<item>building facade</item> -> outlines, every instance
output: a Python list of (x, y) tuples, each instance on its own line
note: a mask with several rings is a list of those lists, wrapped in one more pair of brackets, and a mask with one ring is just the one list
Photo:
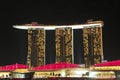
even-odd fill
[(72, 63), (73, 58), (72, 47), (72, 28), (68, 28), (70, 27), (66, 28), (58, 28), (54, 31), (56, 31), (55, 36), (56, 34), (56, 62), (65, 62)]
[[(85, 67), (89, 67), (94, 64), (99, 63), (103, 60), (103, 50), (102, 33), (103, 21), (89, 21), (85, 24), (77, 25), (63, 25), (59, 26), (55, 25), (56, 26), (46, 25), (40, 25), (35, 23), (33, 24), (21, 26), (13, 26), (16, 28), (27, 29), (28, 31), (28, 52), (27, 61), (27, 65), (32, 66), (45, 65), (46, 61), (45, 63), (46, 48), (45, 50), (46, 42), (46, 30), (55, 30), (55, 62), (63, 62), (74, 63), (74, 54), (76, 54), (73, 48), (74, 48), (74, 44), (73, 30), (76, 29), (82, 29), (83, 33), (82, 32), (83, 44), (83, 48), (84, 52), (78, 54), (84, 54), (83, 59), (84, 57)], [(80, 44), (79, 46), (81, 46)]]
[(84, 28), (83, 31), (83, 38), (84, 52), (84, 56), (85, 66), (88, 67), (89, 67), (94, 64), (101, 63), (101, 62), (103, 59), (103, 49), (102, 34), (102, 27), (92, 26), (88, 28)]
[(35, 67), (33, 66), (44, 65), (45, 63), (45, 30), (43, 29), (28, 29), (28, 52), (27, 61), (27, 65), (31, 66)]

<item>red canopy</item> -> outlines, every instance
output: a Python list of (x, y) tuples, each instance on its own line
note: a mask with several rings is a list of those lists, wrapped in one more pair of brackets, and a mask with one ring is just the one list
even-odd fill
[(108, 66), (120, 66), (120, 60), (115, 60), (115, 61), (104, 62), (102, 63), (96, 64), (93, 66), (97, 67)]
[(57, 70), (65, 68), (76, 68), (80, 66), (78, 64), (74, 64), (63, 62), (59, 62), (61, 63), (49, 64), (48, 64), (44, 66), (38, 66), (33, 68), (32, 70)]
[(11, 71), (17, 69), (27, 69), (28, 67), (28, 66), (23, 64), (19, 64), (15, 63), (17, 64), (13, 64), (0, 67), (0, 71)]

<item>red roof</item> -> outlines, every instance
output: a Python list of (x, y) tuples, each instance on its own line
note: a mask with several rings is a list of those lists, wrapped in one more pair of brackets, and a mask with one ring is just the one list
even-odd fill
[(107, 66), (120, 66), (120, 60), (115, 60), (115, 61), (103, 62), (104, 63), (95, 64), (94, 66), (98, 67)]
[(50, 64), (46, 64), (48, 65), (34, 67), (32, 70), (57, 70), (65, 68), (76, 68), (80, 66), (78, 64), (74, 64), (63, 62), (59, 62), (61, 63)]
[(0, 71), (11, 71), (17, 69), (27, 69), (29, 67), (27, 65), (21, 64), (16, 64), (18, 63), (14, 64), (3, 66), (0, 67)]

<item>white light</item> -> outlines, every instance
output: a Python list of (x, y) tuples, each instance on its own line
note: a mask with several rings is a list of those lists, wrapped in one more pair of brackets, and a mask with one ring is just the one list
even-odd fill
[(85, 28), (98, 27), (102, 27), (104, 25), (101, 23), (97, 23), (93, 24), (89, 24), (75, 25), (46, 25), (36, 26), (32, 26), (22, 25), (24, 26), (20, 25), (15, 25), (12, 27), (19, 29), (23, 29), (28, 30), (30, 28), (44, 28), (46, 30), (55, 30), (57, 28), (62, 28), (71, 27), (73, 29), (80, 29)]

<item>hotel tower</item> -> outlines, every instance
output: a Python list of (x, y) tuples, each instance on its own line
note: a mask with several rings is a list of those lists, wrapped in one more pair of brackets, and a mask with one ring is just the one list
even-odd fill
[(84, 58), (85, 67), (89, 67), (94, 64), (99, 63), (103, 60), (103, 50), (102, 33), (103, 21), (93, 21), (89, 20), (91, 21), (86, 21), (88, 22), (84, 24), (72, 25), (42, 25), (35, 22), (31, 23), (32, 24), (19, 25), (15, 25), (13, 26), (14, 28), (28, 30), (28, 50), (27, 61), (27, 65), (32, 66), (45, 65), (46, 63), (46, 56), (45, 58), (46, 52), (46, 39), (47, 39), (46, 35), (46, 31), (49, 30), (55, 30), (55, 34), (54, 32), (55, 38), (55, 62), (63, 62), (74, 63), (74, 44), (73, 39), (74, 41), (74, 34), (73, 36), (74, 29), (82, 29), (83, 45), (83, 53), (79, 53), (82, 54), (84, 54), (83, 58)]

